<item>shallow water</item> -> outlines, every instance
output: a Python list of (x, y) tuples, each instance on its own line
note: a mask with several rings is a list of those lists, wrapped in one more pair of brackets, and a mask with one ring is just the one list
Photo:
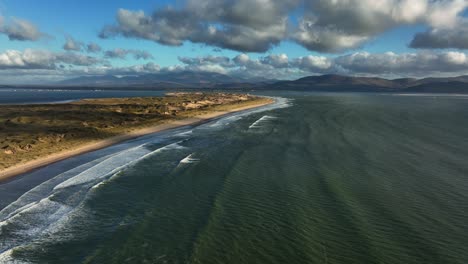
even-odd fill
[(290, 101), (283, 101), (274, 109), (234, 115), (194, 128), (184, 128), (162, 136), (151, 136), (94, 157), (54, 175), (48, 175), (44, 182), (4, 208), (0, 213), (0, 262), (53, 263), (468, 263), (468, 225), (468, 162), (468, 101), (449, 96), (394, 96), (388, 95), (283, 93)]

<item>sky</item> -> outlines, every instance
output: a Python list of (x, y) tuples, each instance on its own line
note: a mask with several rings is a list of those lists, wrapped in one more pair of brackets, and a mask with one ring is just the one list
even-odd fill
[(303, 76), (325, 74), (339, 74), (357, 76), (376, 76), (388, 78), (468, 75), (468, 0), (236, 0), (176, 0), (142, 1), (120, 0), (109, 1), (17, 0), (0, 0), (0, 84), (22, 84), (52, 82), (79, 76), (110, 75), (120, 76), (179, 71), (208, 71), (246, 78), (261, 77), (272, 79), (295, 79)]

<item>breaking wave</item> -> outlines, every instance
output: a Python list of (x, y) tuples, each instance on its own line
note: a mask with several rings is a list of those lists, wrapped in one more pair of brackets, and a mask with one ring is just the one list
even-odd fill
[(145, 144), (141, 145), (110, 155), (101, 158), (85, 164), (58, 175), (34, 188), (0, 211), (0, 260), (7, 258), (11, 251), (10, 250), (45, 234), (50, 234), (64, 226), (60, 223), (66, 221), (68, 218), (79, 206), (86, 198), (89, 192), (103, 185), (106, 181), (119, 174), (126, 169), (151, 156), (164, 151), (180, 149), (185, 149), (180, 145), (181, 141), (161, 147), (155, 150), (148, 149)]
[[(181, 129), (170, 135), (165, 133), (158, 138), (168, 140), (176, 140), (182, 136), (183, 140), (152, 150), (149, 145), (155, 142), (155, 138), (150, 136), (128, 143), (129, 148), (110, 154), (101, 157), (54, 176), (20, 196), (17, 200), (0, 210), (0, 263), (23, 263), (11, 258), (14, 249), (30, 245), (33, 242), (62, 232), (70, 221), (80, 215), (87, 213), (83, 203), (91, 193), (95, 192), (114, 178), (119, 176), (124, 171), (145, 159), (162, 152), (188, 149), (181, 144), (190, 139), (193, 130)], [(244, 111), (227, 116), (215, 121), (199, 126), (207, 128), (226, 125), (252, 114), (290, 106), (290, 101), (284, 98), (275, 98), (275, 103), (254, 109)], [(196, 163), (201, 160), (194, 157), (194, 152), (179, 161), (178, 165)], [(59, 237), (63, 239), (63, 234)]]

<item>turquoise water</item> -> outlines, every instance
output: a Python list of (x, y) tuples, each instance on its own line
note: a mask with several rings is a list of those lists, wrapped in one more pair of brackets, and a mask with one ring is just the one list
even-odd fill
[(236, 115), (194, 128), (183, 129), (164, 137), (155, 136), (119, 152), (110, 154), (58, 175), (43, 183), (0, 212), (0, 262), (22, 261), (27, 263), (388, 263), (468, 263), (468, 110), (468, 97), (440, 96), (407, 96), (351, 94), (285, 94), (289, 102), (282, 101), (278, 108), (241, 115)]

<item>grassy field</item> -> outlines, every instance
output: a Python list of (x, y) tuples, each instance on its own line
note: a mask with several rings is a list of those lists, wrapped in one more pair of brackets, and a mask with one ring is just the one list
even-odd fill
[(125, 98), (90, 99), (64, 104), (18, 105), (0, 105), (0, 170), (22, 163), (62, 151), (69, 150), (83, 144), (119, 135), (139, 129), (159, 124), (173, 120), (186, 118), (217, 111), (225, 111), (253, 104), (257, 104), (268, 99), (242, 94), (210, 93), (170, 93), (163, 97)]

